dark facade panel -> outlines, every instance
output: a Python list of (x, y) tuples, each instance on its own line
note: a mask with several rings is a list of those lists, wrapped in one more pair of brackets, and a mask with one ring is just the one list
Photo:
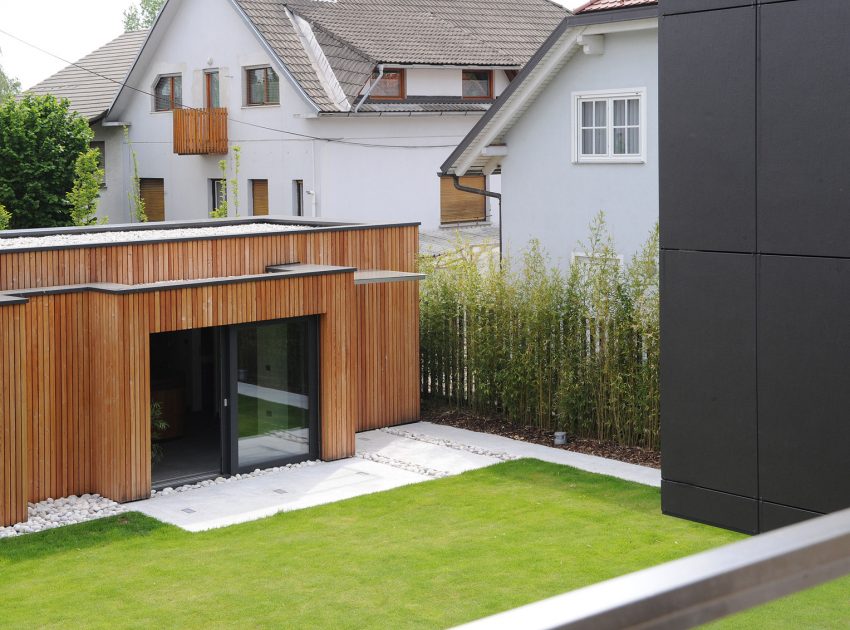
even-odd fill
[(661, 163), (660, 186), (660, 231), (662, 248), (676, 249), (753, 252), (756, 245), (755, 222), (755, 128), (756, 104), (754, 92), (756, 11), (751, 7), (662, 17), (660, 40), (660, 139)]
[(798, 523), (821, 515), (821, 514), (766, 502), (761, 502), (759, 506), (759, 523), (761, 532), (769, 531)]
[(680, 517), (746, 533), (753, 534), (759, 532), (759, 506), (756, 500), (697, 487), (668, 481), (662, 481), (662, 512), (668, 515)]
[(754, 256), (748, 255), (663, 251), (662, 255), (661, 368), (662, 395), (661, 400), (663, 476), (667, 480), (691, 484), (755, 499), (757, 495), (756, 436), (756, 351), (755, 309), (756, 291)]
[(766, 5), (761, 8), (760, 41), (761, 50), (759, 111), (758, 232), (758, 251), (768, 253), (850, 257), (850, 182), (848, 178), (847, 147), (850, 129), (846, 88), (850, 72), (850, 2), (846, 0), (818, 0), (814, 2), (788, 2)]
[(817, 512), (829, 512), (850, 506), (850, 260), (798, 257), (761, 256), (759, 311), (759, 462), (761, 499)]
[(663, 15), (668, 15), (720, 9), (724, 9), (754, 5), (757, 0), (661, 0), (661, 11)]

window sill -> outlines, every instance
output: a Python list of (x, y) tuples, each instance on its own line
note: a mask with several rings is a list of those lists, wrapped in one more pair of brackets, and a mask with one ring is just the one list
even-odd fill
[(256, 105), (244, 104), (241, 109), (245, 110), (248, 109), (255, 109), (274, 108), (278, 108), (281, 106), (279, 102), (276, 104), (270, 104)]
[(647, 159), (640, 157), (616, 158), (612, 158), (591, 158), (573, 159), (572, 163), (576, 165), (603, 164), (645, 164)]

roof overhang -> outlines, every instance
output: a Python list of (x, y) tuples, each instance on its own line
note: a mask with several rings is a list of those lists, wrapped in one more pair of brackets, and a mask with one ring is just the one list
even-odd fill
[[(167, 0), (149, 30), (147, 36), (121, 86), (104, 116), (108, 121), (115, 111), (121, 111), (121, 106), (127, 92), (141, 90), (146, 92), (148, 88), (136, 88), (131, 86), (130, 81), (135, 71), (144, 65), (146, 52), (151, 44), (155, 47), (164, 35), (164, 29), (158, 27), (162, 21), (165, 26), (172, 15), (177, 11), (183, 0)], [(278, 73), (285, 77), (292, 86), (304, 99), (306, 103), (318, 113), (321, 109), (307, 94), (301, 85), (296, 81), (283, 61), (274, 51), (257, 29), (236, 0), (228, 0), (230, 5), (246, 25), (269, 56)]]
[(569, 16), (555, 30), (491, 108), (471, 130), (441, 167), (441, 175), (489, 174), (500, 170), (500, 156), (487, 155), (493, 145), (504, 145), (504, 138), (507, 133), (568, 61), (580, 50), (590, 47), (589, 54), (597, 54), (599, 43), (594, 37), (611, 33), (658, 29), (658, 6), (647, 6), (620, 10)]

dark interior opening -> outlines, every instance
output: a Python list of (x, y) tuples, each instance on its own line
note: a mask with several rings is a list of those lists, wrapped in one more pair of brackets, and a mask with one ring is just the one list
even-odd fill
[[(222, 473), (222, 421), (219, 403), (221, 399), (219, 377), (220, 329), (207, 328), (178, 332), (154, 334), (150, 336), (151, 352), (152, 451), (152, 484), (154, 488), (178, 485), (216, 476)], [(155, 409), (157, 405), (161, 411), (161, 422), (157, 424)]]

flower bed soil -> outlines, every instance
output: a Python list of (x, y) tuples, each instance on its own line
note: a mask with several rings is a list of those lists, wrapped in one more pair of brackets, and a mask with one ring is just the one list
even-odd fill
[(611, 442), (573, 436), (568, 436), (566, 446), (554, 446), (554, 432), (530, 426), (518, 426), (500, 418), (482, 416), (466, 410), (452, 408), (438, 403), (423, 400), (421, 419), (425, 421), (480, 432), (493, 434), (513, 439), (616, 460), (660, 469), (660, 452), (638, 447), (624, 446)]

